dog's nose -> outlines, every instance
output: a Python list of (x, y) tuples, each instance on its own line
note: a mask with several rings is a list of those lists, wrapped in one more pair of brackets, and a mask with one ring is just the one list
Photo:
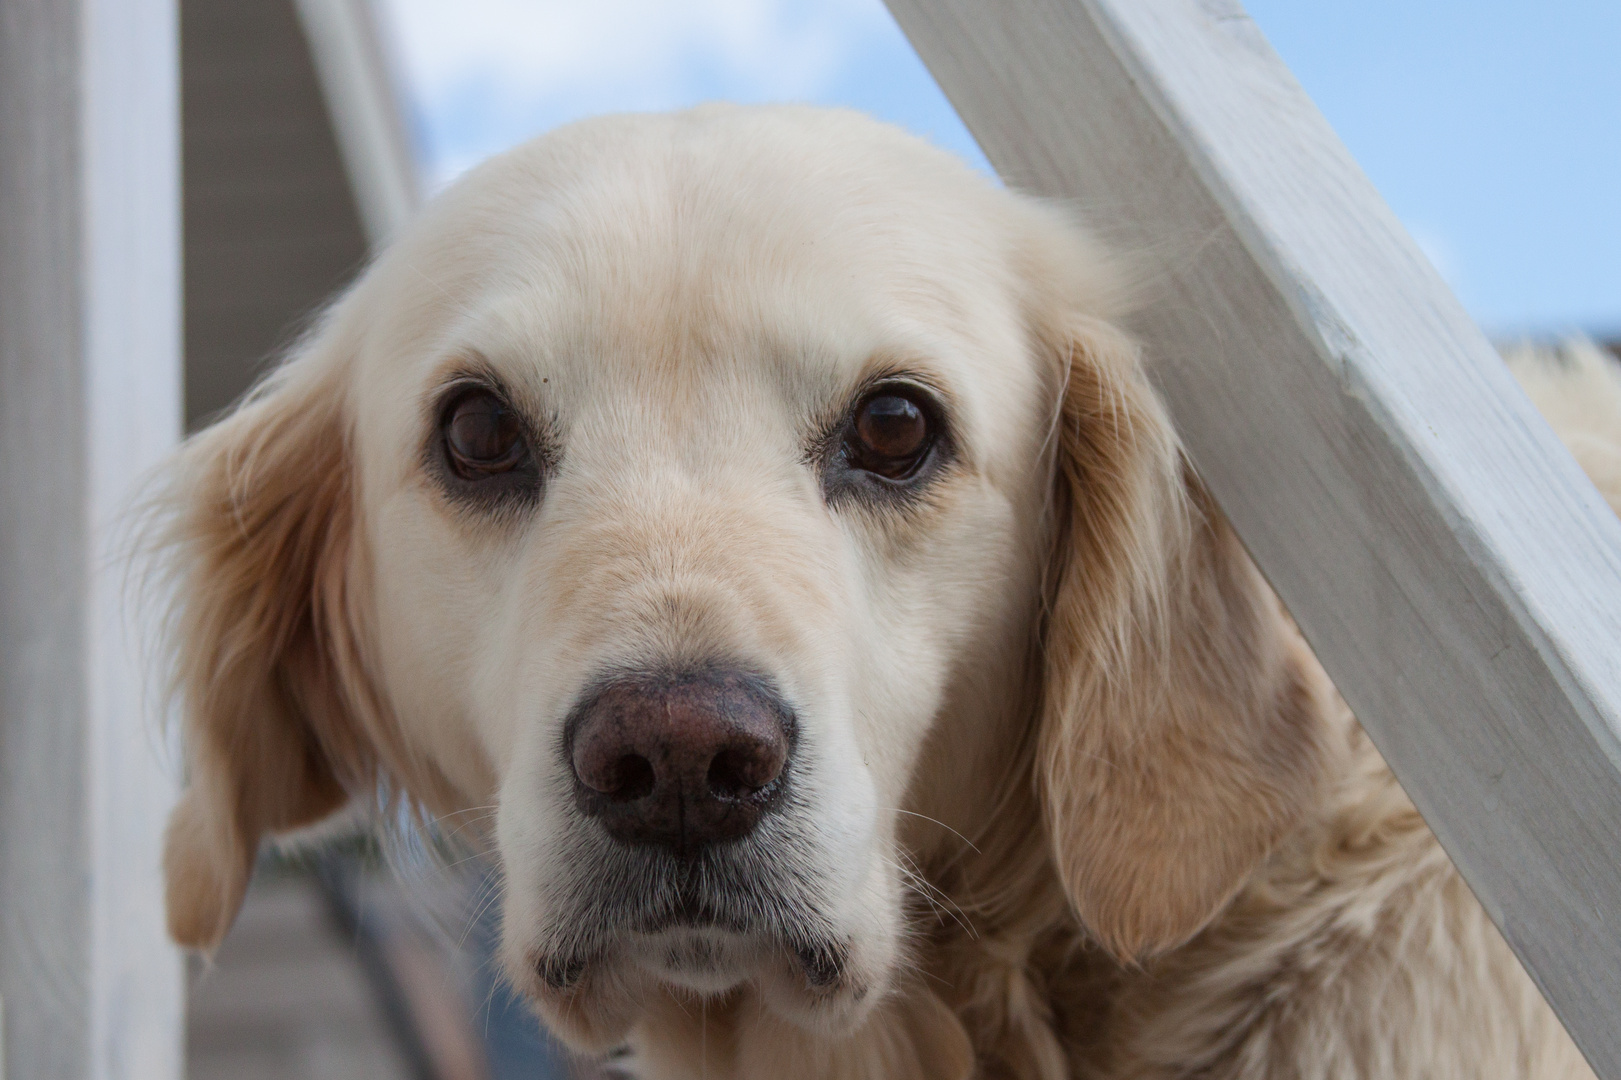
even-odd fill
[(587, 816), (598, 819), (612, 836), (626, 843), (662, 845), (686, 856), (707, 845), (745, 836), (781, 795), (795, 729), (791, 709), (757, 676), (733, 671), (703, 671), (683, 674), (623, 676), (599, 688), (584, 701), (569, 720), (567, 749), (576, 779), (576, 803)]

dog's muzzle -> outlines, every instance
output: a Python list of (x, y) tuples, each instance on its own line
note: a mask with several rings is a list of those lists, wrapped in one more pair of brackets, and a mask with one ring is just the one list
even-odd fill
[(554, 1019), (565, 1020), (580, 1008), (634, 1010), (638, 986), (660, 984), (702, 994), (720, 994), (748, 982), (786, 1014), (818, 1023), (859, 1012), (881, 973), (838, 905), (842, 866), (834, 866), (811, 803), (814, 743), (804, 738), (795, 712), (769, 678), (736, 665), (711, 664), (700, 667), (619, 670), (587, 686), (566, 718), (558, 748), (574, 814), (547, 860), (557, 873), (542, 882), (547, 911), (520, 948), (529, 988)]

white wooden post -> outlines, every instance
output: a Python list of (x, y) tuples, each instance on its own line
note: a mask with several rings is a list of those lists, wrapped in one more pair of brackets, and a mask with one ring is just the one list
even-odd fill
[(1148, 305), (1135, 327), (1202, 475), (1451, 856), (1602, 1077), (1621, 1078), (1621, 528), (1236, 1), (1218, 0), (888, 0), (890, 8), (999, 171), (1014, 186), (1072, 200), (1151, 273)]
[(172, 784), (158, 757), (159, 736), (142, 703), (151, 687), (137, 669), (125, 607), (125, 574), (110, 538), (115, 517), (128, 506), (136, 481), (177, 439), (180, 425), (179, 188), (177, 19), (173, 0), (7, 0), (0, 8), (0, 996), (3, 1000), (0, 1061), (6, 1080), (60, 1080), (66, 1078), (178, 1080), (181, 1074), (182, 981), (179, 959), (163, 934), (158, 842)]

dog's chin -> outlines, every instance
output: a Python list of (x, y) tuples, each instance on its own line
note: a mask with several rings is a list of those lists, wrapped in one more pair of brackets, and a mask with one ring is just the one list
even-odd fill
[(532, 1000), (541, 1018), (556, 1035), (578, 1050), (597, 1053), (623, 1043), (643, 1011), (656, 999), (671, 997), (691, 1001), (752, 994), (772, 1014), (811, 1033), (835, 1036), (856, 1029), (887, 987), (892, 959), (890, 950), (845, 940), (793, 946), (765, 936), (697, 926), (675, 926), (653, 933), (624, 933), (607, 952), (589, 960), (564, 962), (531, 955), (514, 967), (509, 956), (508, 972), (516, 986)]
[(674, 989), (691, 991), (703, 997), (720, 996), (751, 980), (768, 960), (770, 944), (756, 935), (740, 934), (712, 927), (676, 926), (654, 933), (627, 934), (620, 948), (622, 960), (650, 980)]

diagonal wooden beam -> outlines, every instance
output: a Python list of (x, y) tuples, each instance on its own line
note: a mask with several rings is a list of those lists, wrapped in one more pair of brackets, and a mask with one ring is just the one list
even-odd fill
[(1240, 6), (1227, 0), (888, 0), (891, 10), (1003, 177), (1016, 187), (1076, 201), (1115, 244), (1140, 257), (1151, 275), (1150, 302), (1135, 326), (1199, 469), (1404, 786), (1600, 1075), (1621, 1079), (1621, 533), (1621, 526), (1514, 384), (1492, 349), (1439, 279)]

